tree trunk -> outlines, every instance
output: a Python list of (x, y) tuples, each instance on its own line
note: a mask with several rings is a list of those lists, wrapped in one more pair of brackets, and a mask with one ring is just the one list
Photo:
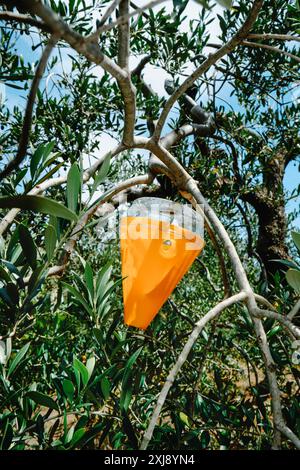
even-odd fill
[(277, 151), (275, 155), (263, 165), (263, 181), (262, 185), (247, 193), (241, 195), (241, 199), (251, 204), (255, 211), (258, 217), (258, 236), (256, 246), (256, 251), (264, 265), (267, 273), (267, 277), (271, 280), (276, 272), (283, 267), (273, 261), (280, 259), (287, 259), (289, 256), (285, 240), (286, 236), (286, 225), (285, 204), (283, 182), (286, 158), (285, 152), (281, 151)]

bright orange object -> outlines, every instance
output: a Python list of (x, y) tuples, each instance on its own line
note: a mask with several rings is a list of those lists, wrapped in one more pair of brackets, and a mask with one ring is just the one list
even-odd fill
[(129, 217), (121, 218), (120, 232), (123, 287), (124, 311), (124, 320), (127, 325), (137, 327), (141, 329), (146, 329), (193, 262), (202, 250), (205, 244), (202, 238), (191, 231), (165, 221), (152, 219), (148, 217)]

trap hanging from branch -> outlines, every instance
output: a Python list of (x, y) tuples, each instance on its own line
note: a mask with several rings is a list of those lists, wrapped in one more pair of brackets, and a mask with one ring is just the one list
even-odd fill
[(126, 212), (121, 215), (120, 228), (120, 242), (123, 285), (124, 317), (125, 324), (142, 329), (146, 329), (189, 268), (195, 259), (202, 251), (205, 244), (203, 237), (203, 219), (201, 215), (187, 206), (164, 199), (148, 197), (137, 199)]

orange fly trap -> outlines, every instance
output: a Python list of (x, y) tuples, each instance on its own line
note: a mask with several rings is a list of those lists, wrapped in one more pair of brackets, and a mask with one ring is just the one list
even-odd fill
[(189, 268), (195, 259), (202, 251), (205, 244), (203, 238), (203, 218), (198, 213), (187, 206), (158, 198), (142, 198), (136, 200), (127, 211), (126, 215), (121, 215), (120, 228), (120, 240), (123, 284), (124, 318), (125, 324), (142, 329), (146, 329)]

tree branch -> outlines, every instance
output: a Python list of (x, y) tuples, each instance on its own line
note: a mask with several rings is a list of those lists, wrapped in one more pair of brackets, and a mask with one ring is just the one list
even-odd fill
[[(129, 42), (130, 34), (129, 20), (125, 21), (127, 22), (123, 22), (118, 25), (118, 65), (122, 68), (128, 70), (128, 63), (130, 46)], [(129, 0), (120, 0), (119, 12), (119, 16), (124, 16), (128, 15), (129, 9)]]
[(271, 354), (266, 335), (261, 320), (254, 317), (253, 319), (255, 331), (259, 346), (261, 350), (264, 362), (272, 399), (271, 401), (274, 426), (273, 448), (278, 450), (280, 443), (280, 439), (279, 432), (286, 436), (291, 442), (293, 442), (297, 449), (300, 449), (300, 441), (296, 435), (291, 431), (285, 423), (282, 413), (280, 392), (276, 377), (276, 367)]
[(157, 93), (152, 89), (150, 85), (147, 84), (143, 78), (142, 79), (141, 73), (146, 64), (148, 63), (151, 58), (150, 56), (147, 56), (142, 59), (135, 69), (133, 69), (131, 74), (132, 76), (136, 76), (141, 86), (141, 90), (143, 94), (146, 99), (150, 99), (152, 97), (157, 97)]
[(112, 60), (103, 53), (96, 41), (90, 41), (82, 36), (71, 28), (66, 22), (55, 13), (46, 5), (40, 2), (33, 2), (30, 0), (22, 0), (22, 5), (32, 14), (39, 16), (50, 29), (56, 34), (70, 44), (79, 54), (83, 54), (90, 61), (100, 66), (114, 77), (118, 79), (127, 78), (127, 74)]
[(253, 42), (246, 41), (242, 41), (241, 45), (248, 47), (257, 48), (261, 48), (266, 49), (279, 54), (284, 55), (291, 58), (297, 62), (300, 62), (300, 57), (297, 56), (287, 51), (282, 50), (274, 46)]
[(210, 272), (208, 268), (205, 264), (200, 258), (196, 258), (196, 260), (195, 261), (203, 267), (206, 273), (206, 277), (209, 283), (215, 292), (220, 292), (222, 289), (218, 286), (214, 284), (211, 278), (211, 276)]
[(234, 176), (235, 176), (237, 184), (241, 185), (243, 183), (243, 179), (240, 173), (240, 171), (238, 161), (238, 155), (235, 147), (230, 140), (218, 135), (211, 135), (210, 137), (214, 140), (221, 142), (230, 147), (232, 155), (233, 167)]
[(228, 297), (231, 293), (231, 286), (228, 274), (224, 257), (218, 240), (213, 230), (209, 219), (206, 214), (201, 207), (197, 206), (197, 203), (195, 199), (189, 192), (185, 191), (180, 191), (181, 195), (190, 202), (197, 211), (201, 213), (201, 214), (204, 219), (204, 226), (208, 234), (213, 246), (216, 251), (218, 257), (220, 268), (222, 280), (224, 288), (224, 299)]
[(300, 38), (297, 36), (282, 34), (270, 34), (266, 33), (268, 34), (250, 34), (248, 35), (248, 39), (252, 39), (271, 40), (276, 40), (291, 41), (295, 41), (300, 42)]
[(254, 295), (257, 302), (267, 307), (269, 310), (276, 311), (272, 304), (264, 297), (260, 295), (255, 293)]
[(273, 444), (277, 449), (279, 438), (278, 433), (279, 431), (291, 440), (298, 449), (300, 449), (300, 441), (296, 435), (286, 426), (282, 413), (280, 392), (277, 381), (276, 374), (276, 367), (271, 354), (267, 339), (261, 320), (255, 317), (254, 313), (257, 308), (255, 297), (250, 285), (243, 267), (235, 248), (226, 231), (223, 225), (200, 192), (195, 181), (191, 179), (187, 182), (187, 189), (198, 203), (202, 205), (209, 220), (222, 241), (226, 251), (230, 258), (239, 288), (248, 294), (247, 305), (249, 312), (253, 318), (254, 328), (258, 343), (262, 353), (271, 394), (272, 400), (272, 409), (274, 424), (274, 439)]
[(99, 22), (97, 29), (104, 25), (104, 24), (106, 21), (111, 15), (118, 6), (121, 0), (114, 0), (109, 7), (108, 7), (103, 16)]
[(0, 14), (0, 21), (15, 22), (27, 24), (31, 26), (33, 26), (43, 31), (48, 33), (52, 33), (53, 31), (50, 27), (43, 22), (31, 17), (27, 15), (14, 13), (9, 11), (1, 11)]
[(251, 227), (250, 222), (248, 218), (245, 210), (242, 206), (237, 200), (235, 203), (240, 212), (245, 223), (245, 227), (247, 232), (248, 241), (247, 246), (247, 252), (249, 257), (251, 257), (253, 254), (253, 239)]
[(184, 319), (186, 321), (193, 327), (195, 326), (195, 322), (187, 315), (180, 311), (180, 310), (176, 304), (171, 297), (170, 299), (169, 297), (168, 302), (171, 306), (177, 315)]
[(169, 373), (165, 383), (160, 393), (148, 427), (143, 437), (142, 443), (139, 450), (146, 450), (152, 437), (155, 426), (170, 389), (177, 375), (187, 358), (192, 348), (206, 324), (218, 316), (223, 310), (232, 305), (247, 298), (247, 292), (241, 292), (222, 301), (213, 308), (199, 320), (196, 324), (175, 364)]
[(136, 77), (140, 78), (142, 72), (146, 64), (150, 62), (151, 58), (151, 55), (146, 55), (146, 56), (142, 58), (137, 66), (131, 71), (131, 75), (134, 76), (138, 76)]
[(126, 22), (131, 18), (137, 15), (143, 14), (145, 10), (152, 8), (157, 5), (161, 3), (166, 0), (153, 0), (146, 4), (142, 7), (138, 7), (133, 11), (128, 13), (128, 14), (121, 16), (115, 21), (107, 25), (100, 26), (96, 31), (86, 38), (88, 39), (88, 40), (93, 42), (93, 41), (97, 40), (100, 34), (110, 30), (121, 24)]
[[(87, 182), (95, 173), (99, 167), (108, 156), (113, 157), (117, 155), (122, 152), (125, 148), (120, 144), (111, 151), (108, 152), (95, 162), (91, 167), (84, 171), (83, 176), (83, 183)], [(36, 186), (27, 193), (29, 195), (37, 195), (43, 192), (52, 187), (58, 186), (67, 182), (67, 175), (64, 176), (53, 178), (45, 181), (42, 183)], [(3, 218), (0, 223), (0, 236), (4, 233), (21, 209), (15, 208), (9, 211)]]
[(160, 116), (155, 130), (153, 136), (156, 141), (159, 139), (164, 125), (170, 111), (174, 104), (187, 89), (203, 74), (222, 57), (230, 52), (246, 38), (250, 29), (255, 21), (262, 6), (264, 0), (254, 0), (253, 6), (244, 24), (232, 38), (232, 39), (211, 55), (186, 79), (170, 97), (167, 101)]
[(45, 71), (49, 57), (58, 40), (58, 36), (52, 35), (43, 52), (39, 62), (33, 79), (28, 97), (27, 102), (23, 123), (20, 140), (17, 153), (14, 159), (10, 161), (4, 169), (0, 173), (0, 181), (5, 178), (21, 164), (24, 159), (26, 155), (30, 134), (32, 119), (33, 109), (37, 92), (39, 87), (39, 85)]

